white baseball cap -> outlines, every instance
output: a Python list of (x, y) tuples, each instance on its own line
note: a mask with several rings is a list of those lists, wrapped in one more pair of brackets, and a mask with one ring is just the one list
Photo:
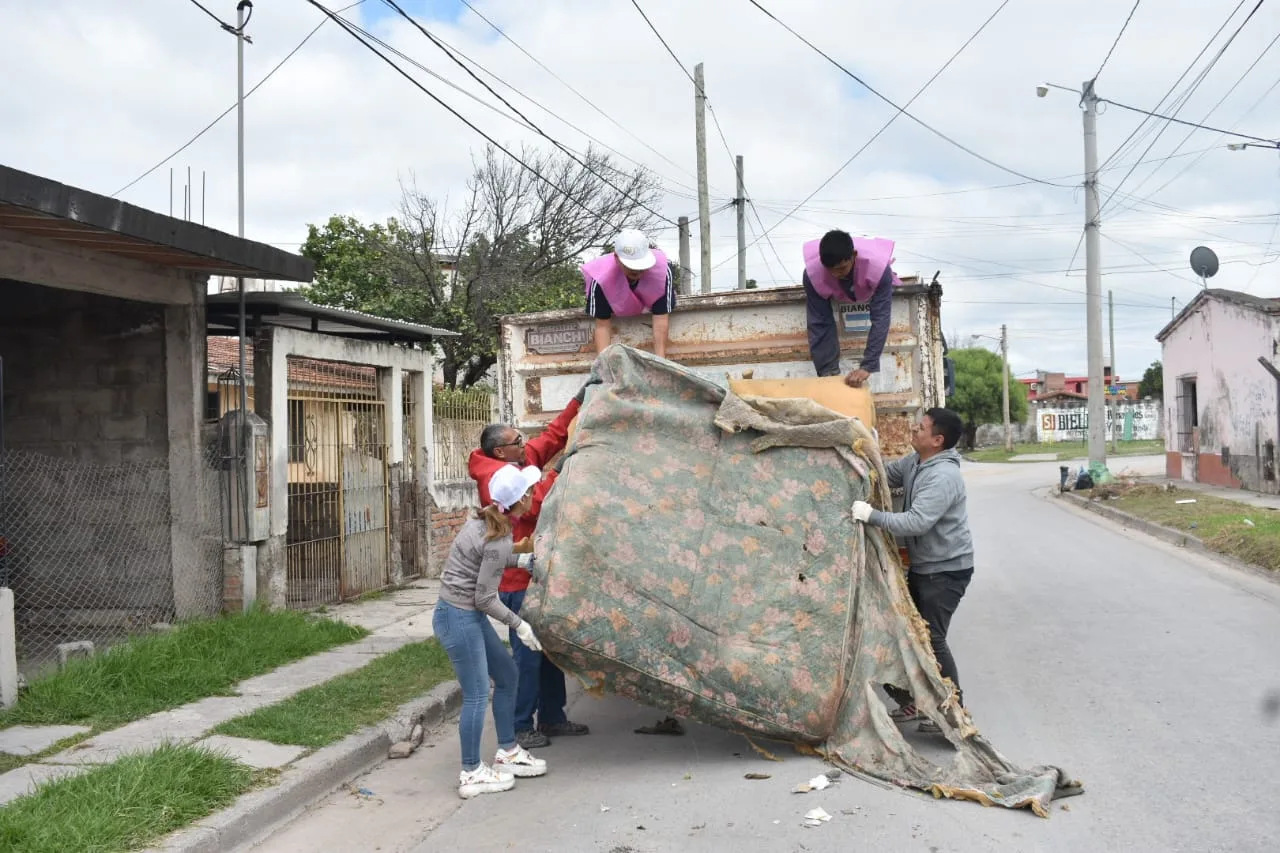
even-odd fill
[(623, 229), (614, 239), (614, 252), (619, 262), (629, 269), (639, 271), (650, 269), (656, 264), (656, 258), (650, 247), (648, 238), (639, 229)]
[(535, 466), (529, 466), (522, 469), (514, 465), (508, 464), (497, 470), (491, 477), (488, 486), (490, 495), (501, 511), (506, 512), (523, 498), (528, 491), (541, 480), (541, 470)]

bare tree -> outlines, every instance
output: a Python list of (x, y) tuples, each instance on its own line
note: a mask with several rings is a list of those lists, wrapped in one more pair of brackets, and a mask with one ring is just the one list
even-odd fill
[[(622, 227), (635, 227), (650, 233), (660, 218), (656, 211), (662, 193), (656, 179), (644, 169), (620, 170), (608, 155), (590, 147), (579, 160), (559, 152), (523, 147), (518, 154), (527, 168), (490, 146), (473, 163), (473, 171), (460, 204), (438, 199), (411, 179), (402, 185), (401, 215), (384, 226), (367, 227), (335, 216), (325, 234), (314, 228), (304, 251), (318, 263), (317, 286), (309, 290), (313, 298), (350, 307), (354, 302), (376, 313), (386, 313), (458, 332), (460, 336), (440, 339), (446, 385), (467, 387), (482, 379), (497, 359), (497, 315), (572, 307), (584, 304), (583, 286), (576, 267), (581, 256), (598, 254)], [(382, 291), (352, 295), (368, 280), (377, 280)], [(377, 256), (377, 273), (359, 265), (368, 256)], [(332, 255), (341, 250), (359, 261), (345, 264)], [(377, 251), (369, 251), (369, 241), (378, 242)], [(343, 239), (361, 244), (350, 247)]]

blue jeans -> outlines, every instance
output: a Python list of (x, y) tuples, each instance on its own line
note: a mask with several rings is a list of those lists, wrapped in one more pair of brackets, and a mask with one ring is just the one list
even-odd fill
[[(515, 707), (515, 731), (529, 731), (535, 728), (534, 717), (536, 711), (538, 723), (544, 726), (553, 726), (567, 721), (565, 707), (567, 700), (567, 692), (564, 674), (543, 653), (530, 650), (518, 638), (515, 631), (510, 630), (510, 642), (519, 678)], [(499, 593), (502, 603), (515, 613), (519, 612), (525, 598), (526, 590)]]
[(505, 749), (514, 747), (516, 742), (513, 722), (517, 681), (516, 665), (485, 614), (477, 611), (461, 609), (442, 600), (434, 607), (433, 626), (435, 635), (448, 654), (463, 693), (463, 701), (459, 724), (463, 770), (475, 770), (481, 763), (480, 749), (491, 677), (493, 681), (493, 715), (499, 746)]

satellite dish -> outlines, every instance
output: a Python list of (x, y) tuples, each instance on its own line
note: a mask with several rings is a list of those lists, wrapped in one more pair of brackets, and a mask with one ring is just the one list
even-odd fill
[(1215, 252), (1206, 246), (1198, 246), (1190, 253), (1190, 267), (1202, 280), (1202, 284), (1207, 287), (1207, 279), (1213, 277), (1219, 269), (1219, 261)]

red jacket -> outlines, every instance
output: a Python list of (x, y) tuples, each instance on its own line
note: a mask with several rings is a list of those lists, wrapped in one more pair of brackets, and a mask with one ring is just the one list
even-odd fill
[[(526, 464), (544, 468), (547, 462), (564, 449), (567, 441), (569, 425), (577, 414), (581, 405), (575, 400), (571, 400), (564, 410), (537, 436), (527, 442), (525, 448)], [(549, 470), (533, 489), (533, 503), (529, 512), (514, 521), (513, 537), (516, 542), (534, 533), (543, 501), (555, 482), (558, 474)], [(493, 473), (508, 463), (486, 455), (482, 449), (475, 449), (469, 457), (468, 468), (471, 478), (476, 482), (481, 506), (487, 505), (492, 501), (487, 486)], [(530, 582), (530, 572), (519, 568), (507, 568), (499, 587), (499, 592), (512, 592), (526, 589)]]

